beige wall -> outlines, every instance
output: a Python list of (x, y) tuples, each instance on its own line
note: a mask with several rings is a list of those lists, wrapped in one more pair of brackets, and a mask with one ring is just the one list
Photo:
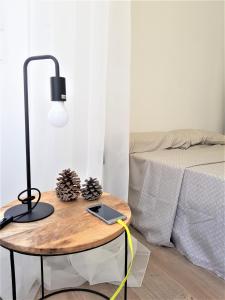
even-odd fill
[(168, 130), (182, 128), (200, 128), (210, 130), (222, 131), (225, 122), (224, 111), (224, 75), (224, 5), (222, 1), (132, 1), (132, 55), (131, 78), (131, 131)]

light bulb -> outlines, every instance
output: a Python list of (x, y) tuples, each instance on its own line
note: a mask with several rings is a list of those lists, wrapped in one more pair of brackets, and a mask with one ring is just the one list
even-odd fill
[(64, 106), (64, 101), (52, 101), (52, 106), (48, 114), (48, 119), (50, 123), (54, 126), (59, 127), (63, 127), (68, 121), (68, 114)]

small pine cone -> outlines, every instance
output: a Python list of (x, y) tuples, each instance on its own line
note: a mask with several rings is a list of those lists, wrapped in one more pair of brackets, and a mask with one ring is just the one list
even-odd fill
[(69, 201), (76, 200), (78, 197), (80, 193), (80, 179), (75, 171), (71, 171), (70, 169), (66, 169), (59, 173), (60, 177), (57, 178), (56, 189), (56, 193), (60, 200), (65, 201)]
[(102, 188), (97, 179), (98, 178), (93, 178), (89, 177), (91, 178), (85, 180), (85, 182), (82, 186), (81, 191), (82, 196), (87, 200), (97, 200), (102, 194)]

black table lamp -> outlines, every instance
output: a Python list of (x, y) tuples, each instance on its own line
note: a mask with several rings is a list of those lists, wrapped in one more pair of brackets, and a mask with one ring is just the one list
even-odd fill
[[(64, 107), (64, 101), (66, 101), (66, 90), (65, 79), (64, 77), (60, 77), (59, 64), (57, 60), (54, 56), (48, 55), (43, 55), (39, 56), (33, 56), (28, 58), (24, 63), (23, 69), (24, 83), (24, 96), (25, 118), (25, 127), (26, 149), (26, 169), (27, 185), (27, 189), (21, 192), (18, 196), (18, 200), (23, 203), (12, 207), (6, 211), (4, 216), (5, 218), (4, 224), (13, 221), (22, 223), (35, 221), (46, 218), (54, 212), (54, 207), (47, 203), (43, 202), (39, 202), (41, 197), (41, 192), (36, 188), (32, 188), (31, 183), (30, 153), (30, 144), (29, 121), (28, 87), (27, 70), (28, 65), (30, 61), (37, 60), (43, 60), (50, 59), (54, 62), (55, 66), (55, 77), (51, 77), (50, 81), (51, 85), (51, 95), (52, 107), (48, 115), (49, 121), (54, 125), (58, 127), (62, 127), (67, 123), (68, 119), (67, 113)], [(36, 197), (32, 195), (32, 191), (38, 192), (37, 202), (32, 202)], [(21, 196), (26, 193), (26, 198)]]

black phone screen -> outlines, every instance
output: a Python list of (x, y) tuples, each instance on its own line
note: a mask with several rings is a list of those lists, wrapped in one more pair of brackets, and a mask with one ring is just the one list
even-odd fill
[(99, 205), (97, 205), (93, 207), (89, 207), (88, 209), (98, 215), (104, 219), (108, 221), (113, 219), (120, 218), (124, 217), (124, 215), (123, 215), (117, 211), (103, 204)]

